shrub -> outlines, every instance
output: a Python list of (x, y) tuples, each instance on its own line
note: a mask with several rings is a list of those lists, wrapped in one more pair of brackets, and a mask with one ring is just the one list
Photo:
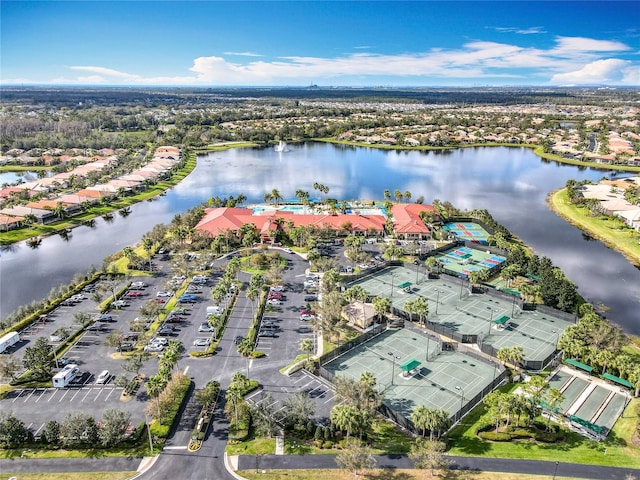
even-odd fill
[(325, 449), (332, 449), (334, 445), (334, 442), (330, 441), (324, 441), (322, 444), (322, 448)]
[(511, 440), (511, 434), (504, 432), (499, 432), (490, 431), (486, 432), (481, 432), (477, 435), (484, 440), (502, 442)]

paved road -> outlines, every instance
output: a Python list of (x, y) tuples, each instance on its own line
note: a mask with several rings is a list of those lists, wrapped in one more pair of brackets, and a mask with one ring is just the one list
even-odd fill
[[(535, 475), (564, 476), (586, 479), (611, 480), (625, 480), (629, 478), (639, 478), (640, 470), (634, 469), (575, 464), (567, 463), (529, 460), (469, 457), (450, 457), (456, 470), (501, 472), (529, 474)], [(257, 456), (239, 456), (238, 464), (239, 470), (249, 470), (260, 469), (323, 469), (338, 468), (333, 455), (289, 455), (283, 456), (269, 455)], [(404, 455), (380, 455), (376, 457), (376, 468), (413, 468), (412, 462)]]

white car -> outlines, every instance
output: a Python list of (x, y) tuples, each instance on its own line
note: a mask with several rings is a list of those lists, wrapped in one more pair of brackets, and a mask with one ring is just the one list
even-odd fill
[(162, 345), (153, 343), (144, 347), (144, 351), (149, 352), (162, 352), (166, 346)]
[(270, 299), (266, 301), (267, 305), (280, 305), (283, 303), (279, 300), (275, 299)]
[(120, 308), (124, 308), (130, 305), (129, 304), (129, 303), (123, 300), (116, 300), (116, 301), (112, 303), (112, 305), (113, 307), (118, 309)]
[(199, 326), (198, 331), (201, 332), (215, 332), (215, 327), (212, 326), (207, 323), (203, 323)]
[(171, 291), (160, 291), (155, 295), (158, 297), (171, 297), (173, 296), (173, 292)]
[(271, 292), (272, 291), (279, 292), (283, 292), (284, 290), (284, 286), (282, 285), (274, 285), (270, 287)]
[(210, 344), (210, 339), (208, 338), (196, 338), (194, 342), (193, 343), (194, 346), (198, 346), (202, 347), (207, 346)]
[(283, 250), (284, 252), (292, 254), (294, 252), (289, 248), (283, 248)]
[(95, 383), (98, 384), (106, 384), (109, 380), (111, 376), (110, 372), (107, 370), (103, 370), (98, 376), (96, 379)]

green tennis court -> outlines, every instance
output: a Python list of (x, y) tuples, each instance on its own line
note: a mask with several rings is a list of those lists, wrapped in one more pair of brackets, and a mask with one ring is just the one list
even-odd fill
[[(414, 408), (419, 405), (444, 409), (453, 417), (469, 402), (491, 384), (499, 372), (497, 363), (492, 364), (472, 357), (461, 352), (441, 352), (437, 342), (417, 332), (408, 330), (387, 331), (352, 349), (323, 366), (327, 370), (335, 375), (344, 375), (358, 380), (362, 373), (368, 371), (374, 373), (380, 391), (384, 392), (385, 405), (409, 419)], [(413, 360), (419, 364), (408, 375), (400, 368)], [(426, 360), (428, 350), (430, 361)]]
[[(533, 311), (519, 311), (512, 299), (495, 297), (487, 294), (477, 294), (469, 295), (467, 284), (457, 284), (447, 281), (444, 277), (437, 279), (427, 279), (410, 267), (390, 267), (361, 278), (347, 286), (360, 285), (372, 296), (381, 296), (391, 298), (394, 309), (404, 311), (406, 302), (420, 296), (428, 300), (429, 308), (428, 321), (440, 325), (460, 334), (474, 336), (498, 350), (503, 347), (523, 346), (527, 362), (543, 362), (552, 354), (562, 333), (572, 323), (558, 317)], [(496, 327), (495, 320), (504, 316), (509, 317), (508, 322), (501, 328)], [(411, 283), (407, 288), (398, 288), (407, 283)]]

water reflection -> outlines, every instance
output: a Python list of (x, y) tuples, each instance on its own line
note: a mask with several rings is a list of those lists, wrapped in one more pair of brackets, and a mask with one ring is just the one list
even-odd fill
[(551, 190), (562, 187), (569, 178), (598, 180), (604, 172), (539, 160), (526, 148), (470, 148), (443, 152), (391, 151), (313, 143), (300, 145), (289, 145), (287, 153), (279, 153), (270, 148), (233, 149), (200, 157), (195, 171), (163, 197), (133, 206), (126, 219), (116, 213), (111, 220), (97, 219), (94, 230), (88, 227), (77, 228), (67, 243), (57, 235), (44, 240), (36, 251), (22, 246), (0, 253), (0, 315), (4, 315), (21, 304), (45, 296), (53, 285), (70, 280), (75, 272), (85, 272), (91, 264), (100, 265), (105, 257), (138, 240), (157, 223), (169, 223), (173, 216), (214, 196), (226, 197), (243, 193), (250, 202), (262, 202), (265, 193), (277, 188), (284, 198), (293, 198), (297, 189), (307, 190), (313, 198), (322, 195), (312, 189), (315, 182), (330, 186), (328, 197), (344, 199), (382, 199), (384, 189), (410, 191), (414, 200), (422, 195), (427, 203), (437, 198), (464, 209), (487, 209), (503, 224), (536, 250), (537, 254), (549, 256), (578, 285), (583, 296), (611, 307), (610, 317), (631, 332), (640, 333), (636, 312), (640, 310), (640, 273), (620, 255), (597, 242), (584, 240), (581, 232), (548, 210), (544, 201)]

